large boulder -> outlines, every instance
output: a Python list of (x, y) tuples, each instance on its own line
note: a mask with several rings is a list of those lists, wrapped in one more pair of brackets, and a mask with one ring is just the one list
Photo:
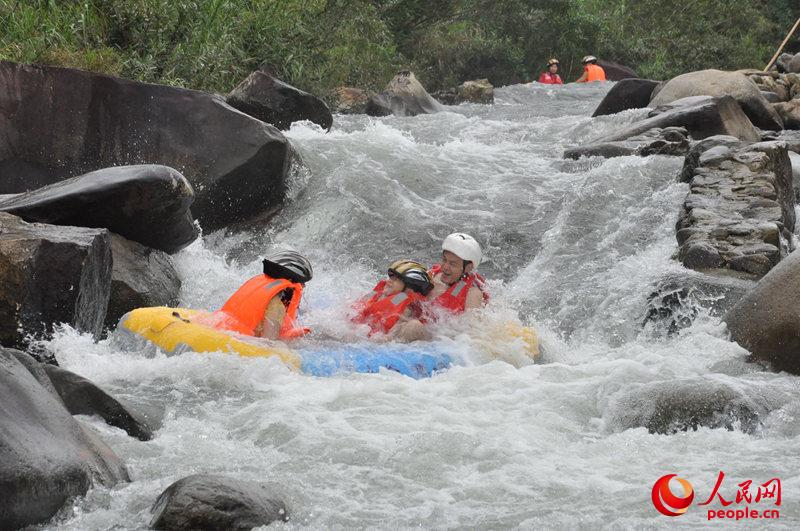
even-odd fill
[(731, 96), (738, 102), (753, 124), (763, 129), (772, 130), (779, 130), (783, 128), (782, 121), (776, 112), (761, 94), (757, 85), (742, 73), (738, 72), (731, 72), (709, 69), (680, 75), (666, 82), (654, 95), (650, 103), (651, 108), (667, 104), (683, 98), (694, 96)]
[(415, 116), (419, 114), (428, 114), (441, 111), (442, 107), (424, 88), (411, 71), (401, 71), (390, 81), (382, 92), (374, 96), (368, 101), (365, 113), (371, 116), (386, 116), (390, 115), (401, 116)]
[(58, 398), (42, 386), (17, 358), (21, 353), (12, 354), (0, 348), (0, 457), (0, 528), (15, 529), (48, 521), (70, 498), (85, 494), (93, 482), (109, 486), (129, 480), (128, 471), (112, 450), (74, 419)]
[(746, 433), (756, 433), (763, 419), (772, 411), (791, 401), (792, 397), (787, 393), (755, 386), (733, 385), (715, 377), (698, 377), (640, 384), (636, 384), (613, 397), (604, 415), (609, 431), (620, 431), (644, 426), (650, 433), (669, 434), (705, 427), (715, 429), (724, 428), (729, 430), (738, 429)]
[(775, 68), (778, 72), (782, 73), (789, 72), (789, 66), (791, 62), (794, 57), (794, 54), (782, 53), (775, 62)]
[(158, 306), (177, 306), (180, 293), (181, 281), (169, 256), (163, 252), (146, 247), (117, 235), (111, 234), (111, 242), (113, 265), (109, 299), (105, 322), (106, 328), (114, 328), (124, 314), (136, 308)]
[(769, 363), (776, 370), (783, 370), (800, 376), (800, 304), (800, 253), (794, 251), (759, 281), (755, 288), (742, 298), (724, 317), (732, 339), (751, 352), (755, 359)]
[(198, 232), (189, 210), (194, 197), (194, 192), (186, 179), (174, 169), (157, 165), (138, 165), (107, 168), (69, 179), (0, 201), (0, 212), (8, 212), (30, 222), (98, 228), (104, 228), (147, 246), (170, 253), (177, 252), (196, 239)]
[(112, 264), (111, 245), (108, 231), (101, 229), (56, 226), (35, 223), (30, 224), (12, 215), (0, 212), (0, 344), (7, 346), (20, 346), (26, 343), (28, 335), (37, 336), (48, 335), (56, 323), (66, 323), (80, 331), (89, 332), (97, 336), (101, 333), (108, 303)]
[[(282, 203), (285, 197), (289, 144), (276, 128), (229, 107), (220, 97), (198, 91), (141, 83), (78, 70), (43, 66), (32, 66), (0, 61), (0, 161), (15, 160), (46, 168), (51, 174), (50, 183), (106, 167), (142, 164), (162, 164), (179, 170), (193, 186), (196, 193), (192, 211), (206, 230), (215, 230), (235, 222), (246, 221)], [(26, 192), (30, 189), (16, 176), (0, 173), (0, 193)], [(11, 179), (24, 187), (10, 190), (7, 185)]]
[(327, 130), (331, 128), (333, 120), (331, 113), (327, 106), (322, 100), (262, 71), (255, 71), (230, 92), (226, 99), (227, 103), (237, 109), (264, 122), (271, 124), (280, 129), (289, 129), (293, 122), (304, 120), (308, 120), (317, 124)]
[(713, 269), (724, 269), (739, 273), (744, 278), (759, 278), (777, 264), (791, 247), (795, 220), (791, 164), (785, 144), (778, 142), (765, 142), (736, 149), (722, 145), (713, 146), (700, 155), (694, 168), (684, 171), (683, 176), (689, 175), (690, 192), (686, 197), (676, 226), (679, 249), (678, 257), (687, 268), (698, 270)]
[(600, 59), (596, 63), (602, 67), (605, 72), (606, 78), (609, 81), (619, 81), (630, 78), (638, 78), (637, 73), (632, 69), (624, 65), (611, 61)]
[(130, 406), (121, 402), (88, 380), (74, 373), (54, 365), (41, 364), (54, 387), (54, 388), (69, 412), (74, 415), (97, 415), (110, 425), (118, 427), (126, 432), (131, 436), (143, 441), (152, 439), (156, 419), (148, 419)]
[(593, 117), (614, 114), (629, 109), (648, 107), (653, 90), (661, 82), (646, 79), (631, 78), (624, 79), (615, 84), (602, 100), (592, 115)]
[(183, 478), (169, 486), (157, 499), (152, 509), (154, 515), (150, 525), (154, 529), (177, 531), (224, 529), (239, 530), (249, 530), (255, 527), (266, 526), (275, 521), (284, 522), (289, 518), (287, 508), (283, 502), (274, 498), (267, 488), (262, 484), (238, 480), (222, 476), (197, 474)]
[(577, 159), (583, 156), (594, 156), (611, 157), (636, 155), (640, 156), (659, 155), (685, 155), (690, 149), (687, 129), (681, 127), (668, 127), (663, 129), (655, 128), (638, 135), (619, 141), (599, 142), (573, 148), (566, 149), (563, 156), (567, 158)]
[(777, 111), (787, 129), (800, 129), (800, 99), (794, 99), (787, 102), (782, 102), (773, 104), (773, 108)]

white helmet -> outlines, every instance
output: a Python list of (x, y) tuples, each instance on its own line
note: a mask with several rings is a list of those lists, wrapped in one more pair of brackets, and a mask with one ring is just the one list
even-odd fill
[(597, 59), (596, 57), (591, 55), (588, 55), (584, 57), (581, 62), (584, 64), (597, 61)]
[(442, 250), (451, 252), (463, 260), (468, 261), (473, 263), (473, 267), (477, 268), (482, 259), (482, 253), (481, 248), (477, 241), (470, 235), (463, 233), (454, 233), (447, 236), (444, 240), (442, 246)]

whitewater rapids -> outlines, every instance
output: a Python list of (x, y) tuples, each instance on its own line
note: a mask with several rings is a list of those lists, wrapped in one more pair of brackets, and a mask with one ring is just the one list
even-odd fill
[[(110, 340), (99, 342), (65, 328), (49, 344), (63, 366), (86, 377), (134, 405), (164, 411), (164, 424), (150, 442), (141, 442), (95, 419), (87, 419), (127, 464), (134, 482), (111, 489), (96, 487), (45, 528), (85, 530), (146, 528), (150, 506), (166, 486), (191, 473), (212, 473), (269, 483), (291, 510), (286, 528), (537, 528), (582, 529), (709, 525), (704, 508), (692, 506), (683, 517), (670, 518), (657, 513), (650, 500), (653, 482), (672, 472), (693, 482), (698, 502), (709, 495), (720, 470), (725, 471), (724, 496), (735, 494), (739, 482), (752, 478), (754, 486), (779, 476), (783, 491), (782, 517), (769, 528), (798, 528), (800, 517), (800, 378), (763, 372), (742, 363), (747, 352), (727, 339), (720, 319), (702, 314), (693, 326), (670, 338), (642, 325), (647, 297), (665, 274), (686, 274), (672, 256), (676, 249), (674, 225), (688, 185), (675, 181), (683, 159), (659, 156), (562, 161), (562, 151), (631, 122), (644, 111), (635, 110), (608, 117), (588, 118), (609, 87), (598, 85), (553, 87), (533, 84), (497, 88), (495, 105), (462, 105), (437, 114), (410, 118), (337, 116), (330, 134), (308, 124), (295, 124), (288, 135), (309, 170), (294, 172), (290, 204), (270, 227), (235, 235), (210, 234), (175, 257), (183, 283), (182, 306), (213, 309), (260, 268), (259, 255), (288, 245), (310, 257), (316, 270), (302, 308), (305, 323), (329, 338), (348, 326), (341, 309), (371, 288), (391, 260), (403, 257), (434, 262), (444, 236), (456, 230), (471, 233), (483, 246), (487, 258), (479, 270), (490, 279), (494, 298), (487, 315), (518, 320), (539, 330), (546, 351), (543, 363), (529, 364), (482, 359), (467, 330), (439, 331), (437, 344), (461, 355), (460, 364), (430, 379), (413, 380), (393, 372), (315, 378), (291, 372), (275, 360), (186, 353), (174, 358), (118, 350)], [(790, 398), (763, 415), (756, 430), (706, 428), (669, 435), (652, 435), (644, 428), (625, 428), (622, 396), (652, 382), (697, 378)], [(357, 330), (347, 330), (354, 341), (364, 341)]]

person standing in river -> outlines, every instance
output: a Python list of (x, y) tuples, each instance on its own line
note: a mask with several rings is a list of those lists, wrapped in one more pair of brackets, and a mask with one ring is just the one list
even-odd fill
[(582, 62), (584, 66), (584, 73), (576, 81), (576, 83), (602, 81), (606, 81), (605, 70), (597, 64), (597, 58), (591, 55), (583, 57)]
[(563, 81), (558, 73), (559, 67), (559, 62), (556, 58), (551, 58), (547, 63), (547, 70), (541, 74), (538, 80), (539, 83), (548, 84), (563, 84)]

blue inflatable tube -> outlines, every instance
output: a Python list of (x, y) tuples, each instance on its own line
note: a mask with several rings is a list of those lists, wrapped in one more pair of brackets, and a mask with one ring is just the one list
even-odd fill
[(410, 349), (406, 346), (374, 345), (365, 346), (351, 345), (319, 350), (301, 351), (301, 372), (316, 376), (330, 376), (340, 373), (356, 372), (361, 373), (376, 373), (383, 369), (395, 371), (412, 378), (418, 379), (432, 376), (436, 372), (448, 368), (452, 362), (449, 355), (435, 350)]

